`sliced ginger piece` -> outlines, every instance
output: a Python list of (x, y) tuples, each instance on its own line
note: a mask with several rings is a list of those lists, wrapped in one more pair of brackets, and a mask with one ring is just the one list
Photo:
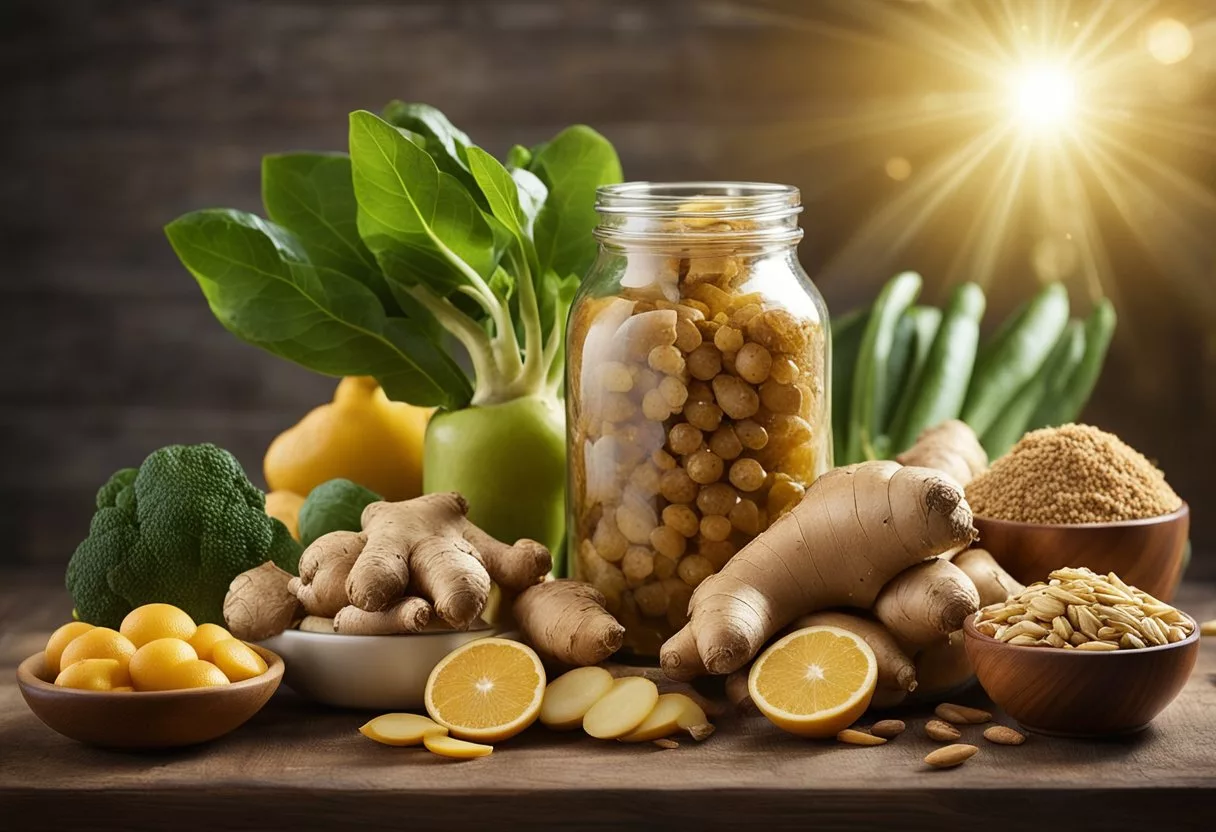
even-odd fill
[(640, 677), (626, 677), (615, 680), (613, 687), (588, 710), (583, 719), (583, 727), (586, 733), (598, 739), (615, 739), (629, 734), (639, 728), (655, 707), (659, 698), (657, 686), (650, 680)]
[(374, 718), (359, 728), (360, 733), (372, 740), (390, 746), (404, 747), (421, 745), (428, 736), (446, 736), (449, 730), (425, 716), (409, 713), (390, 713)]
[(426, 735), (423, 740), (426, 749), (437, 755), (455, 759), (471, 759), (488, 756), (493, 752), (493, 746), (465, 741), (442, 734)]
[(630, 733), (620, 738), (622, 742), (641, 742), (654, 740), (670, 736), (680, 730), (707, 723), (708, 719), (700, 706), (685, 694), (677, 693), (666, 693), (659, 696), (656, 705), (640, 726)]
[(539, 718), (541, 723), (554, 730), (570, 730), (580, 726), (587, 711), (613, 688), (614, 679), (610, 672), (600, 667), (581, 667), (567, 672), (550, 683), (546, 688)]

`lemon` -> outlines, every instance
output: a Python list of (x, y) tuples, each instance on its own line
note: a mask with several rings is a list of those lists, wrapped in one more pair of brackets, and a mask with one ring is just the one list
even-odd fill
[(234, 637), (214, 644), (212, 651), (211, 662), (217, 666), (231, 682), (241, 681), (259, 676), (267, 670), (267, 663), (245, 643)]
[(265, 508), (267, 514), (283, 523), (288, 529), (294, 539), (299, 540), (298, 518), (300, 509), (306, 498), (294, 492), (285, 490), (273, 490), (266, 495)]
[(205, 623), (198, 626), (193, 636), (187, 640), (195, 650), (198, 658), (211, 662), (211, 652), (214, 645), (218, 642), (233, 638), (232, 634), (223, 627), (210, 623)]
[(227, 685), (231, 683), (219, 668), (210, 662), (194, 659), (177, 664), (166, 670), (164, 674), (164, 680), (171, 686), (164, 689), (178, 689), (197, 688)]
[(135, 688), (142, 691), (157, 690), (169, 690), (180, 686), (177, 679), (169, 673), (176, 666), (182, 663), (198, 659), (197, 653), (189, 643), (177, 638), (162, 638), (150, 642), (139, 648), (131, 659), (129, 668), (132, 681)]
[(85, 659), (100, 658), (116, 659), (125, 668), (136, 650), (135, 645), (120, 633), (110, 628), (94, 627), (75, 637), (64, 647), (60, 659), (60, 669), (65, 669), (74, 663)]
[(125, 636), (138, 648), (156, 639), (173, 638), (188, 640), (195, 634), (196, 627), (195, 623), (188, 614), (173, 605), (161, 603), (150, 603), (136, 608), (126, 615), (120, 626), (120, 632)]
[(80, 635), (89, 630), (93, 629), (93, 625), (83, 622), (73, 621), (59, 627), (50, 637), (45, 648), (45, 671), (48, 676), (57, 676), (61, 669), (60, 663), (62, 654), (67, 644)]
[(521, 732), (535, 721), (540, 712), (546, 681), (544, 670), (539, 658), (531, 648), (517, 642), (498, 638), (486, 638), (467, 643), (445, 656), (429, 675), (424, 697), (427, 713), (439, 724), (447, 728), (454, 738), (484, 742), (495, 742), (507, 739)]
[(119, 660), (110, 658), (91, 658), (74, 662), (56, 676), (55, 684), (63, 687), (99, 691), (110, 691), (130, 686), (130, 678), (126, 668)]
[(860, 636), (837, 627), (813, 626), (790, 633), (766, 649), (753, 664), (748, 680), (749, 692), (757, 708), (778, 727), (798, 735), (817, 738), (834, 736), (857, 720), (869, 705), (877, 680), (877, 660), (872, 650)]

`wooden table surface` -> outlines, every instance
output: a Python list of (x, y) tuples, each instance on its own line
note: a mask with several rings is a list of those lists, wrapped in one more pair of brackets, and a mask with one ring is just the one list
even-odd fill
[[(934, 745), (921, 734), (926, 712), (905, 713), (910, 731), (884, 747), (868, 748), (804, 741), (778, 731), (761, 717), (721, 719), (717, 733), (701, 744), (683, 740), (677, 750), (601, 742), (536, 726), (479, 761), (445, 761), (419, 750), (374, 745), (355, 731), (368, 715), (313, 706), (284, 689), (249, 723), (229, 736), (202, 747), (158, 753), (120, 753), (84, 747), (45, 728), (26, 707), (15, 684), (15, 665), (41, 648), (49, 631), (66, 617), (69, 606), (55, 576), (17, 575), (6, 578), (0, 598), (0, 829), (346, 829), (379, 823), (407, 829), (476, 827), (507, 828), (802, 828), (997, 829), (1142, 830), (1163, 821), (1172, 829), (1216, 829), (1216, 644), (1209, 638), (1184, 693), (1144, 732), (1122, 740), (1080, 741), (1033, 736), (1022, 747), (999, 747), (981, 740), (979, 728), (965, 728), (964, 739), (980, 745), (980, 753), (958, 770), (930, 771), (920, 761)], [(1185, 585), (1177, 604), (1200, 619), (1216, 617), (1216, 585)]]

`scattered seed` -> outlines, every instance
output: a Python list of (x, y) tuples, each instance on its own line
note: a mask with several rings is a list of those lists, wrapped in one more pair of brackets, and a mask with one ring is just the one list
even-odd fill
[(956, 724), (980, 724), (991, 721), (992, 715), (987, 711), (949, 703), (942, 703), (937, 706), (934, 712), (937, 717), (949, 723)]
[(936, 750), (927, 755), (924, 759), (925, 763), (936, 768), (950, 768), (960, 765), (980, 750), (976, 746), (965, 744), (953, 744)]
[(845, 729), (837, 734), (837, 740), (843, 743), (862, 746), (871, 746), (884, 744), (888, 741), (885, 738), (854, 729)]
[(1001, 725), (993, 725), (984, 731), (983, 736), (991, 742), (1002, 745), (1009, 745), (1014, 746), (1023, 744), (1026, 738), (1023, 734), (1007, 726)]
[(957, 728), (947, 722), (937, 719), (930, 719), (925, 726), (925, 733), (929, 738), (937, 741), (952, 742), (959, 739), (961, 735)]
[(680, 747), (678, 742), (669, 738), (660, 738), (653, 741), (653, 744), (658, 747), (665, 750), (676, 749)]
[(888, 739), (894, 738), (905, 731), (906, 725), (902, 720), (894, 719), (889, 719), (876, 722), (871, 726), (870, 733), (877, 737)]
[(715, 732), (715, 726), (709, 722), (704, 724), (692, 726), (686, 729), (692, 738), (699, 742), (705, 740)]
[(1216, 619), (1203, 622), (1200, 626), (1200, 630), (1201, 636), (1216, 636)]

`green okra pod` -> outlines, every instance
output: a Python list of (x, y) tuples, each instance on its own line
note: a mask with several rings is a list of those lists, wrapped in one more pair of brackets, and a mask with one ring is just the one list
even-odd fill
[(1066, 288), (1060, 283), (1052, 283), (1035, 296), (1020, 318), (985, 359), (984, 364), (973, 376), (960, 417), (981, 436), (989, 430), (1012, 400), (1041, 368), (1055, 346), (1067, 324), (1069, 307)]

